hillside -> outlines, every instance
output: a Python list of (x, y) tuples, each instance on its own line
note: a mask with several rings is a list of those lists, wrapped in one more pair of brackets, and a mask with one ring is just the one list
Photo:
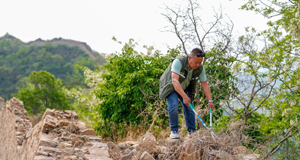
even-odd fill
[(85, 66), (93, 70), (98, 65), (103, 65), (105, 62), (105, 58), (95, 51), (92, 50), (86, 43), (72, 40), (67, 40), (60, 38), (55, 38), (47, 41), (39, 39), (26, 43), (23, 42), (19, 39), (6, 33), (3, 37), (0, 37), (0, 75), (1, 73), (0, 82), (0, 96), (7, 100), (12, 97), (12, 94), (17, 93), (18, 88), (24, 86), (25, 82), (32, 71), (46, 70), (58, 78), (62, 79), (66, 87), (69, 88), (76, 86), (85, 87), (83, 73), (81, 70), (74, 68), (75, 65)]

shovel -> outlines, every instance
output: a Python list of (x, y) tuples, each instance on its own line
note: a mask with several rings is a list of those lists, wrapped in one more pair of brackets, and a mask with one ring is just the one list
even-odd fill
[(189, 105), (190, 107), (197, 116), (205, 128), (209, 130), (210, 131), (212, 136), (214, 139), (214, 140), (217, 139), (220, 141), (220, 139), (216, 136), (212, 130), (212, 110), (210, 109), (209, 113), (210, 111), (210, 128), (207, 127), (201, 118), (197, 113), (191, 103), (189, 103)]

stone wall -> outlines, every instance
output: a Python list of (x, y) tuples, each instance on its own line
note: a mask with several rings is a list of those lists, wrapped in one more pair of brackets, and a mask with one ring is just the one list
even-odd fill
[(78, 115), (73, 111), (60, 111), (48, 109), (45, 112), (41, 120), (33, 128), (26, 111), (22, 102), (15, 98), (11, 99), (5, 106), (4, 100), (0, 97), (0, 109), (3, 108), (0, 112), (0, 160), (49, 160), (62, 159), (85, 160), (95, 160), (97, 159), (110, 160), (108, 152), (107, 144), (101, 142), (101, 136), (95, 136), (95, 131), (92, 129), (87, 129), (84, 123), (78, 120)]
[(22, 144), (27, 132), (32, 128), (32, 123), (31, 123), (27, 114), (27, 111), (25, 110), (23, 102), (22, 102), (16, 98), (12, 98), (7, 105), (8, 107), (12, 109), (15, 116), (15, 127), (17, 139), (18, 146), (19, 150), (20, 148), (22, 145)]
[(15, 160), (19, 159), (19, 153), (17, 147), (17, 141), (15, 129), (15, 117), (13, 108), (11, 108), (11, 105), (9, 101), (8, 104), (9, 105), (5, 105), (4, 101), (0, 96), (0, 159), (3, 160)]
[(95, 131), (92, 129), (87, 129), (83, 122), (78, 121), (78, 116), (75, 112), (66, 110), (67, 111), (59, 111), (55, 110), (47, 109), (44, 114), (40, 122), (35, 126), (28, 132), (26, 134), (21, 153), (23, 159), (45, 160), (64, 159), (84, 160), (93, 159), (93, 157), (103, 157), (100, 159), (110, 159), (109, 156), (107, 146), (106, 144), (101, 142), (101, 136), (95, 136)]

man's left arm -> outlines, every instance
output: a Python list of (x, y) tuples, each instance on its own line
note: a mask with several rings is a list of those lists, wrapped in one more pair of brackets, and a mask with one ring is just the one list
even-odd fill
[(209, 103), (208, 102), (209, 109), (213, 109), (212, 110), (214, 109), (214, 105), (212, 100), (210, 88), (207, 82), (207, 78), (206, 76), (205, 69), (203, 66), (203, 69), (200, 75), (199, 76), (199, 77), (203, 91)]
[(201, 82), (201, 85), (204, 93), (209, 103), (208, 104), (209, 109), (213, 109), (212, 110), (214, 109), (214, 105), (212, 101), (211, 93), (210, 88), (206, 80), (205, 82)]

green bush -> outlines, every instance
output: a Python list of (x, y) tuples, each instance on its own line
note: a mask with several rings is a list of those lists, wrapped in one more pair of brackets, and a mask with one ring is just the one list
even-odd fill
[(21, 88), (15, 96), (21, 100), (24, 104), (26, 110), (31, 114), (37, 114), (41, 112), (45, 111), (46, 108), (57, 109), (62, 110), (71, 109), (71, 107), (68, 102), (67, 100), (67, 96), (65, 93), (63, 84), (61, 80), (59, 79), (55, 79), (55, 76), (45, 71), (37, 71), (39, 72), (34, 71), (30, 76), (25, 88)]
[[(130, 123), (134, 126), (142, 123), (148, 125), (151, 123), (154, 111), (159, 107), (156, 105), (159, 100), (158, 96), (159, 82), (160, 77), (171, 61), (171, 57), (167, 55), (162, 55), (157, 51), (151, 54), (147, 54), (137, 53), (134, 49), (133, 40), (130, 40), (130, 42), (124, 46), (121, 53), (112, 54), (107, 59), (107, 63), (100, 68), (103, 70), (101, 77), (103, 81), (97, 85), (98, 89), (94, 91), (96, 95), (102, 102), (95, 108), (100, 115), (101, 119), (97, 121), (96, 126), (97, 131), (104, 136), (111, 136), (111, 127), (107, 125), (114, 123), (118, 130), (118, 134), (123, 135), (126, 131), (122, 126)], [(168, 126), (167, 115), (161, 115), (157, 120), (157, 122), (161, 122), (164, 126)], [(158, 121), (161, 117), (165, 121)]]

